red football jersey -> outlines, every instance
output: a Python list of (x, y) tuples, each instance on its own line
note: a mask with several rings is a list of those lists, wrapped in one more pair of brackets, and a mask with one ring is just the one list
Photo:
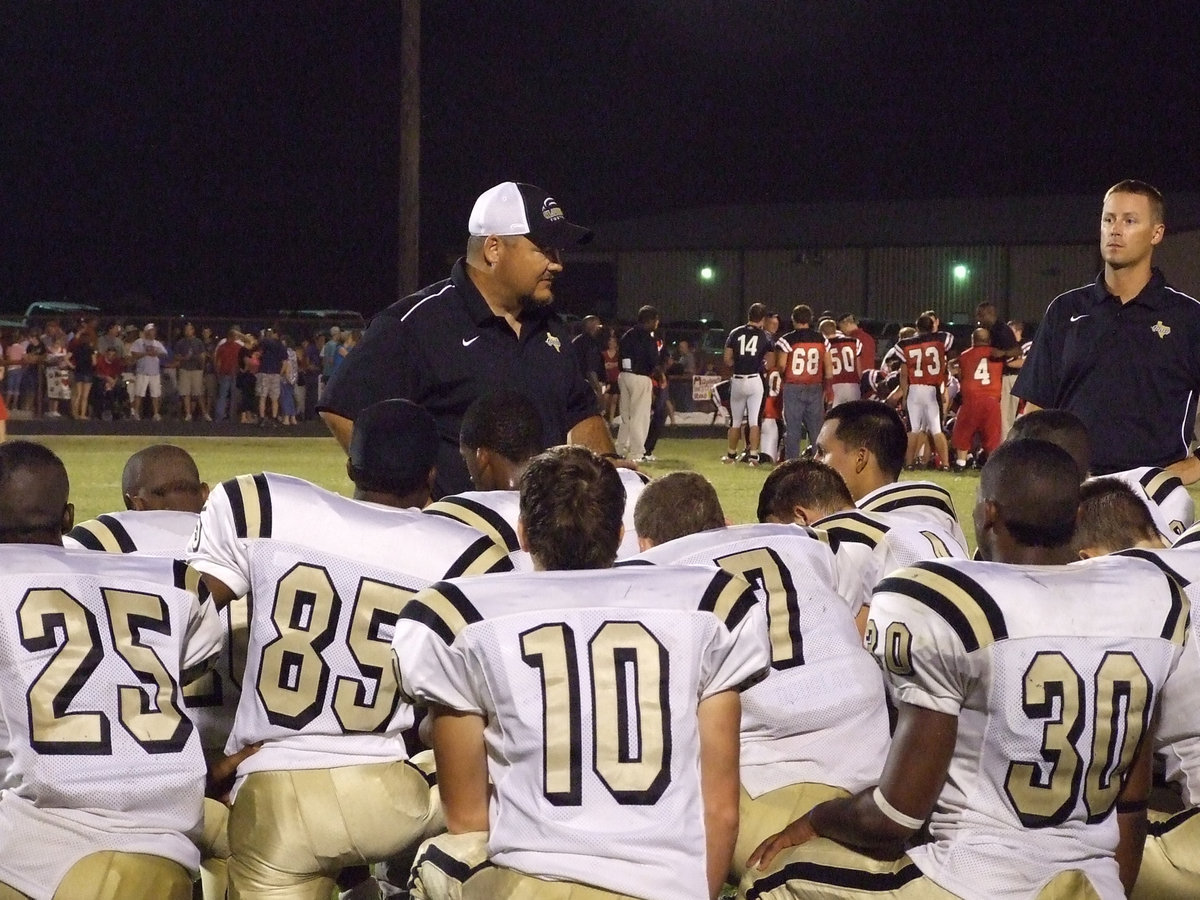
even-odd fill
[(940, 336), (933, 334), (919, 334), (912, 337), (903, 339), (897, 343), (903, 353), (910, 385), (919, 384), (940, 386), (946, 382), (946, 349)]
[(824, 338), (820, 333), (812, 329), (805, 328), (787, 332), (777, 343), (777, 349), (782, 352), (784, 364), (783, 377), (785, 383), (794, 384), (820, 385), (824, 383), (824, 360), (828, 347)]
[(959, 357), (960, 371), (960, 384), (964, 402), (986, 397), (999, 400), (1001, 396), (1003, 361), (990, 359), (990, 347), (973, 347), (963, 351)]
[(839, 333), (828, 339), (828, 343), (831, 361), (831, 376), (829, 380), (830, 384), (846, 383), (858, 384), (860, 375), (858, 363), (861, 347), (861, 343), (857, 338)]

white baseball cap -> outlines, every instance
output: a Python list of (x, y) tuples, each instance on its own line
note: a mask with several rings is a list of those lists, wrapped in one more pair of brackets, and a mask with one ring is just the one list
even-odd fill
[(506, 181), (487, 190), (476, 200), (469, 219), (468, 230), (472, 236), (499, 235), (503, 236), (524, 235), (540, 246), (558, 248), (587, 243), (594, 236), (590, 230), (568, 222), (559, 204), (542, 189), (532, 185)]

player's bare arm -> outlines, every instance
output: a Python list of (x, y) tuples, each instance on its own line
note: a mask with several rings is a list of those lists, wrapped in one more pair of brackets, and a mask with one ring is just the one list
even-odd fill
[(488, 807), (490, 789), (484, 734), (486, 721), (482, 716), (435, 705), (431, 707), (432, 741), (439, 774), (439, 786), (448, 832), (456, 834), (489, 830)]
[(1153, 736), (1157, 730), (1158, 720), (1157, 713), (1152, 720), (1152, 727), (1146, 730), (1117, 799), (1116, 806), (1119, 834), (1119, 841), (1115, 855), (1120, 871), (1120, 878), (1127, 894), (1131, 894), (1139, 872), (1148, 829), (1146, 809), (1153, 778)]
[(1193, 484), (1200, 480), (1200, 459), (1193, 455), (1189, 455), (1183, 459), (1175, 462), (1165, 467), (1165, 471), (1181, 479), (1184, 485)]
[[(878, 789), (866, 790), (852, 797), (828, 801), (819, 805), (778, 834), (766, 840), (750, 855), (749, 868), (765, 869), (779, 852), (819, 836), (829, 838), (878, 858), (895, 858), (902, 854), (904, 842), (919, 829), (932, 811), (945, 781), (957, 738), (957, 717), (900, 702), (896, 730)], [(878, 794), (888, 809), (884, 810), (876, 798)]]
[(739, 693), (730, 689), (702, 700), (697, 711), (699, 728), (701, 784), (705, 821), (707, 870), (710, 899), (717, 898), (729, 873), (739, 825), (739, 768), (741, 704)]
[(348, 452), (350, 442), (353, 429), (353, 420), (328, 411), (321, 411), (319, 414), (332, 434), (344, 450)]
[(221, 580), (211, 574), (203, 573), (200, 578), (208, 590), (216, 610), (221, 610), (239, 596)]
[(615, 452), (612, 436), (607, 423), (602, 416), (597, 414), (584, 419), (579, 422), (569, 430), (566, 443), (583, 445), (601, 455), (610, 454)]

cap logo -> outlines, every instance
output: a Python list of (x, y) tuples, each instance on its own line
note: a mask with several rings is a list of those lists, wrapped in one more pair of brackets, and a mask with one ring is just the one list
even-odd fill
[(564, 220), (565, 216), (557, 202), (552, 197), (547, 197), (542, 204), (542, 215), (544, 219), (551, 222)]

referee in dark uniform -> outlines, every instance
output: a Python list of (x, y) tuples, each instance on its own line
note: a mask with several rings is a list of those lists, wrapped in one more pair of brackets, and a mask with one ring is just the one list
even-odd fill
[(349, 447), (354, 418), (365, 408), (383, 399), (406, 398), (431, 412), (440, 436), (435, 497), (472, 489), (459, 449), (459, 428), (463, 414), (476, 398), (499, 388), (514, 389), (530, 398), (542, 416), (544, 445), (578, 442), (601, 454), (613, 454), (612, 436), (599, 412), (596, 395), (579, 369), (568, 335), (557, 314), (551, 310), (553, 280), (563, 271), (561, 250), (590, 240), (592, 232), (567, 221), (559, 204), (538, 187), (506, 181), (480, 195), (469, 217), (467, 254), (454, 265), (450, 277), (393, 304), (373, 319), (362, 340), (345, 359), (330, 380), (317, 409), (343, 448)]

